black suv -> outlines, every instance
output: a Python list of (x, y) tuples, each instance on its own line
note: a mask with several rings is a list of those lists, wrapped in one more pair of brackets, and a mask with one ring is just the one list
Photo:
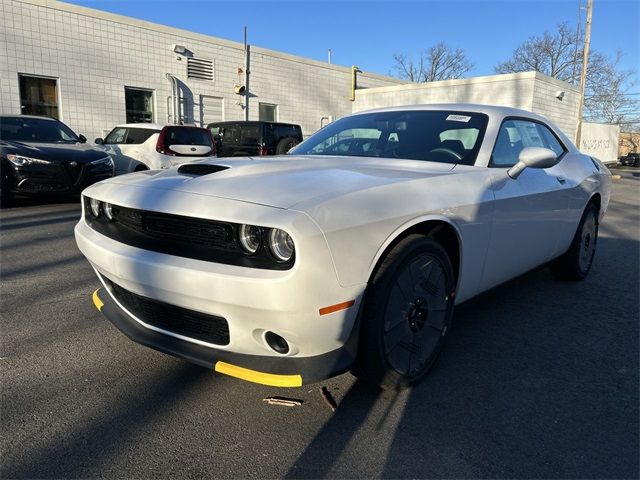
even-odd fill
[(112, 177), (114, 173), (114, 165), (112, 160), (105, 152), (86, 144), (86, 137), (77, 135), (65, 124), (53, 118), (22, 115), (0, 115), (0, 203), (8, 203), (14, 195), (63, 194), (76, 194), (93, 183)]
[(211, 132), (216, 143), (218, 157), (281, 155), (285, 154), (294, 146), (303, 140), (302, 131), (299, 125), (275, 122), (255, 121), (229, 121), (223, 122), (210, 123), (207, 127)]
[(640, 153), (633, 152), (629, 152), (626, 156), (619, 157), (619, 161), (622, 166), (627, 165), (636, 167), (640, 167)]

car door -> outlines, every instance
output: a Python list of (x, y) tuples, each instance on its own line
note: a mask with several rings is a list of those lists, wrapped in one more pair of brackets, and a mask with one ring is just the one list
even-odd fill
[(545, 169), (526, 168), (517, 179), (511, 179), (507, 174), (507, 170), (517, 163), (520, 151), (527, 147), (540, 147), (551, 148), (561, 159), (567, 151), (549, 129), (543, 124), (525, 119), (506, 119), (501, 125), (493, 151), (489, 168), (493, 169), (491, 187), (494, 197), (494, 212), (491, 239), (485, 262), (482, 285), (484, 290), (528, 271), (550, 260), (557, 255), (557, 248), (566, 228), (565, 221), (568, 209), (570, 195), (562, 167), (562, 161), (553, 167)]
[(141, 164), (143, 164), (150, 168), (149, 161), (149, 153), (146, 144), (152, 136), (159, 133), (160, 130), (149, 128), (116, 127), (105, 139), (103, 146), (107, 152), (113, 158), (116, 169), (116, 174), (120, 174), (132, 172)]

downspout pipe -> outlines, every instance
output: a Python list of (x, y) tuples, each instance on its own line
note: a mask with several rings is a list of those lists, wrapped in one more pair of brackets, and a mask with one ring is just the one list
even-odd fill
[(166, 77), (169, 81), (171, 85), (171, 124), (179, 124), (177, 101), (177, 90), (178, 90), (176, 78), (171, 74), (167, 72)]
[(355, 65), (351, 67), (351, 95), (349, 100), (353, 102), (354, 100), (355, 102), (355, 92), (357, 88), (357, 73), (362, 73), (362, 72), (359, 68), (359, 67)]

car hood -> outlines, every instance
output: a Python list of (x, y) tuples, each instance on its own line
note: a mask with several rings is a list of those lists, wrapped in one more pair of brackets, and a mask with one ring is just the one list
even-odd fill
[(89, 145), (80, 143), (72, 144), (48, 143), (29, 143), (13, 141), (1, 141), (0, 146), (5, 154), (11, 153), (54, 162), (62, 162), (75, 161), (81, 163), (89, 162), (106, 157), (105, 152)]
[(210, 174), (198, 175), (181, 173), (181, 168), (173, 168), (158, 173), (148, 172), (117, 177), (106, 182), (170, 190), (217, 197), (281, 208), (306, 208), (326, 200), (359, 191), (450, 173), (455, 165), (421, 161), (355, 157), (284, 156), (267, 159), (253, 159), (249, 158), (209, 160), (190, 165), (213, 165), (227, 168)]

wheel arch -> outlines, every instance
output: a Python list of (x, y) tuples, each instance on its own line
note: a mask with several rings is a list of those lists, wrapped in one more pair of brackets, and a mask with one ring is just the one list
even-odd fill
[(368, 280), (374, 276), (387, 254), (403, 239), (409, 235), (414, 234), (418, 234), (432, 238), (442, 245), (450, 258), (454, 271), (454, 275), (456, 287), (456, 291), (458, 290), (463, 259), (462, 248), (462, 238), (458, 227), (447, 218), (436, 216), (435, 217), (419, 218), (405, 224), (400, 227), (389, 236), (377, 253), (368, 272)]
[(593, 204), (598, 208), (599, 212), (601, 210), (602, 202), (602, 198), (600, 193), (599, 192), (595, 192), (590, 198), (588, 202), (587, 203), (587, 207), (589, 204)]

